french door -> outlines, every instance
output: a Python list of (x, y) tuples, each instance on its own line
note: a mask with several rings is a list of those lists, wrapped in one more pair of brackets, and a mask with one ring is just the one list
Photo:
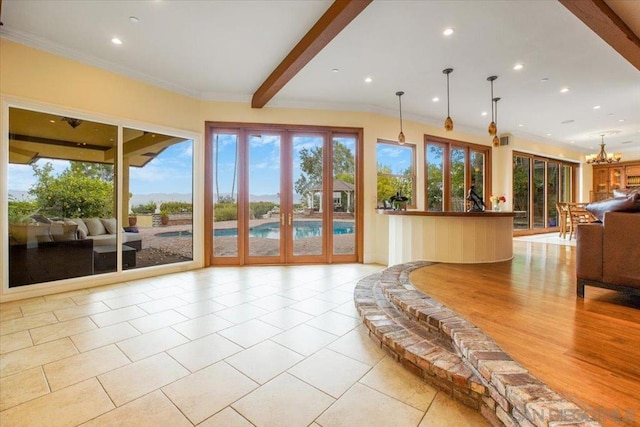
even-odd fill
[(265, 127), (227, 128), (211, 126), (208, 130), (210, 170), (212, 200), (210, 213), (212, 233), (210, 241), (211, 263), (239, 265), (350, 262), (360, 261), (360, 205), (355, 161), (360, 150), (360, 134), (314, 128), (292, 130), (269, 126)]

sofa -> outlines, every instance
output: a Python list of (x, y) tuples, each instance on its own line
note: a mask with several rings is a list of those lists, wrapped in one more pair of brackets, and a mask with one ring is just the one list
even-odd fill
[(585, 292), (585, 286), (594, 286), (626, 292), (640, 292), (640, 192), (630, 192), (625, 195), (587, 205), (587, 209), (598, 218), (599, 222), (579, 224), (577, 230), (576, 274), (577, 280), (577, 297), (584, 298)]
[[(9, 287), (66, 279), (94, 274), (94, 247), (116, 246), (118, 227), (115, 219), (83, 218), (53, 220), (39, 215), (34, 215), (29, 223), (9, 225), (10, 238), (9, 255)], [(142, 234), (121, 230), (123, 244), (138, 251), (142, 250)]]

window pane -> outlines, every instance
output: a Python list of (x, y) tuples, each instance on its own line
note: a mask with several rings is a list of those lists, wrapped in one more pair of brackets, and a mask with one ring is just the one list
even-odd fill
[(561, 169), (561, 187), (560, 200), (563, 202), (572, 202), (572, 166), (563, 165)]
[(333, 254), (356, 254), (355, 228), (356, 184), (355, 166), (356, 148), (356, 137), (334, 137), (333, 142), (333, 245)]
[(408, 198), (407, 205), (415, 205), (414, 182), (413, 177), (415, 153), (414, 155), (414, 145), (408, 145), (402, 146), (388, 143), (378, 142), (377, 147), (377, 169), (378, 173), (377, 188), (377, 199), (379, 205), (389, 201), (392, 196), (397, 195), (403, 196)]
[(450, 152), (451, 169), (450, 173), (451, 181), (451, 211), (456, 212), (462, 212), (466, 211), (466, 207), (465, 174), (465, 149), (452, 148)]
[[(193, 260), (193, 196), (192, 192), (193, 172), (193, 141), (168, 135), (128, 128), (123, 129), (124, 192), (130, 196), (129, 201), (130, 228), (125, 229), (123, 236), (123, 260), (128, 256), (136, 256), (137, 262), (131, 267), (140, 268)], [(134, 252), (127, 248), (134, 248)]]
[(14, 108), (9, 108), (9, 157), (8, 178), (9, 200), (8, 206), (9, 232), (9, 287), (66, 279), (116, 270), (117, 253), (116, 238), (121, 225), (117, 223), (115, 160), (117, 156), (117, 127), (96, 122)]
[(305, 255), (321, 255), (323, 251), (323, 211), (327, 209), (331, 210), (332, 206), (324, 206), (323, 152), (324, 138), (320, 136), (293, 136), (292, 141), (293, 160), (292, 169), (294, 186), (293, 191), (293, 203), (300, 207), (294, 208), (293, 235), (293, 254), (298, 256)]
[(444, 187), (444, 148), (439, 145), (428, 144), (426, 152), (427, 160), (427, 211), (437, 211), (439, 212), (444, 210), (444, 197), (443, 193)]
[(516, 215), (514, 221), (514, 229), (529, 229), (529, 225), (530, 211), (529, 207), (530, 195), (530, 158), (524, 157), (514, 156), (513, 167), (513, 210)]
[(547, 201), (548, 227), (555, 227), (558, 225), (559, 215), (556, 205), (559, 199), (559, 188), (558, 184), (559, 180), (559, 164), (555, 163), (549, 162), (547, 166)]
[(533, 194), (533, 224), (534, 228), (545, 228), (545, 170), (546, 162), (541, 160), (534, 159), (534, 164), (533, 177), (534, 181)]
[(485, 163), (485, 157), (484, 153), (472, 151), (471, 154), (471, 184), (474, 185), (474, 190), (479, 197), (484, 201), (484, 185)]
[(213, 230), (214, 228), (213, 245), (214, 257), (238, 257), (238, 163), (239, 147), (237, 134), (221, 133), (214, 133), (212, 137), (213, 157), (213, 177), (214, 183), (213, 187), (214, 219)]

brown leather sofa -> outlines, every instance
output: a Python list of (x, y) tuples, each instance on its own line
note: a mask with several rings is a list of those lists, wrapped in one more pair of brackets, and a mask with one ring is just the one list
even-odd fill
[(602, 223), (579, 224), (577, 228), (577, 254), (576, 265), (577, 287), (577, 296), (584, 299), (585, 286), (594, 286), (628, 292), (640, 292), (640, 212), (604, 212)]

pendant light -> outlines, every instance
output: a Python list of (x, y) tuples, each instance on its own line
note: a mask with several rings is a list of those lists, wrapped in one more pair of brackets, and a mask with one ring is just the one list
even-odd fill
[(497, 97), (492, 99), (493, 103), (495, 106), (495, 125), (494, 123), (495, 129), (495, 134), (493, 138), (493, 145), (494, 147), (498, 147), (500, 145), (500, 141), (497, 135), (497, 131), (498, 113), (498, 107), (497, 109), (498, 101), (502, 98), (498, 97)]
[(444, 123), (445, 130), (448, 131), (452, 131), (454, 127), (453, 121), (450, 116), (450, 105), (449, 82), (449, 74), (454, 71), (453, 70), (452, 68), (448, 68), (443, 70), (443, 73), (446, 74), (447, 78), (447, 117)]
[(399, 108), (400, 128), (400, 132), (398, 136), (398, 141), (401, 145), (405, 143), (405, 136), (402, 129), (402, 113), (401, 96), (405, 94), (404, 93), (403, 91), (400, 91), (396, 92), (396, 96), (398, 96), (399, 102)]
[(491, 98), (492, 116), (492, 120), (488, 127), (488, 131), (489, 135), (494, 136), (497, 134), (497, 128), (494, 117), (494, 104), (493, 87), (493, 83), (497, 78), (497, 76), (491, 76), (486, 79), (491, 82)]

